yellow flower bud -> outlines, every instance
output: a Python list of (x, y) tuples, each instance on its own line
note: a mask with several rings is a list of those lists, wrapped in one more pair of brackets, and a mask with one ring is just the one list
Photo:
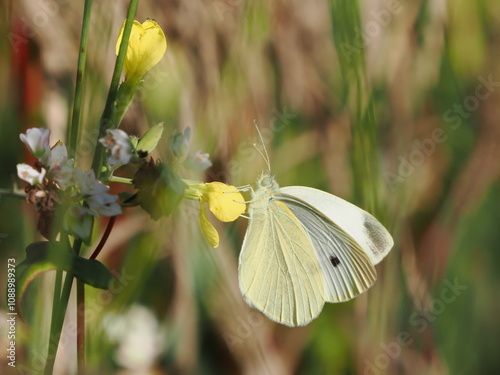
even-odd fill
[[(164, 34), (158, 23), (152, 20), (147, 20), (142, 24), (134, 19), (134, 21), (131, 32), (126, 56), (124, 66), (125, 74), (127, 78), (140, 80), (148, 70), (149, 70), (159, 62), (165, 53), (167, 46), (167, 42)], [(116, 53), (118, 54), (123, 35), (125, 24), (124, 20), (117, 40), (116, 49)]]

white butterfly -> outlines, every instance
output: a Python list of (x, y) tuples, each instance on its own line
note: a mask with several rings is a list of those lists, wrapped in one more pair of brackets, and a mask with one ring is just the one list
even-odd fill
[(272, 320), (288, 326), (304, 326), (319, 315), (325, 302), (344, 302), (356, 297), (372, 286), (376, 279), (375, 267), (388, 253), (393, 245), (393, 238), (377, 219), (367, 212), (340, 198), (313, 188), (297, 186), (280, 188), (271, 175), (267, 173), (261, 176), (257, 182), (257, 190), (253, 191), (248, 210), (250, 220), (239, 258), (239, 279), (240, 289), (247, 303), (262, 312)]

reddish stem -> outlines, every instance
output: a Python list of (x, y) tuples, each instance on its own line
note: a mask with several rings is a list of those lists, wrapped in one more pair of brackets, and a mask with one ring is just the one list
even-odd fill
[(108, 239), (115, 222), (116, 218), (116, 216), (112, 216), (109, 220), (107, 226), (99, 243), (97, 247), (90, 257), (90, 259), (94, 259), (98, 256)]
[(85, 284), (81, 281), (77, 279), (77, 342), (78, 374), (85, 374), (85, 288)]

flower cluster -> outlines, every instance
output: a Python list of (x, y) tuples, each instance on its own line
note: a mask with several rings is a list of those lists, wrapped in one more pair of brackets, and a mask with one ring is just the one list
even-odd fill
[(23, 180), (27, 182), (31, 185), (41, 185), (46, 177), (50, 179), (56, 183), (60, 189), (65, 190), (71, 182), (73, 166), (73, 160), (69, 159), (66, 148), (63, 144), (59, 142), (51, 149), (49, 145), (50, 130), (36, 128), (32, 128), (27, 130), (26, 134), (20, 134), (21, 141), (25, 143), (32, 153), (38, 160), (37, 169), (23, 163), (17, 165), (18, 176)]
[(38, 128), (30, 128), (26, 133), (20, 135), (21, 142), (25, 143), (37, 160), (35, 167), (25, 164), (17, 164), (17, 170), (19, 178), (29, 183), (27, 189), (29, 202), (35, 205), (41, 213), (39, 227), (46, 228), (41, 232), (47, 237), (51, 236), (49, 219), (54, 217), (57, 204), (63, 201), (69, 206), (65, 211), (63, 224), (65, 229), (88, 243), (90, 239), (92, 224), (92, 218), (99, 215), (108, 216), (114, 216), (121, 213), (121, 207), (117, 202), (117, 196), (108, 194), (109, 187), (97, 179), (93, 171), (85, 171), (74, 167), (74, 160), (69, 158), (66, 146), (59, 141), (51, 148), (49, 143), (50, 135), (50, 130)]
[[(219, 243), (219, 235), (209, 220), (206, 206), (218, 220), (225, 222), (234, 221), (245, 212), (246, 207), (243, 197), (236, 187), (219, 182), (206, 183), (181, 179), (166, 164), (145, 160), (145, 155), (149, 154), (157, 145), (163, 132), (163, 124), (153, 126), (141, 139), (132, 138), (121, 129), (107, 130), (107, 135), (98, 141), (109, 150), (108, 163), (112, 169), (127, 164), (134, 165), (137, 169), (131, 182), (137, 190), (131, 205), (139, 205), (149, 213), (153, 219), (168, 215), (175, 209), (183, 197), (200, 202), (199, 222), (203, 235), (212, 247), (217, 247)], [(114, 216), (121, 213), (121, 206), (117, 202), (118, 196), (109, 194), (109, 187), (96, 178), (92, 170), (85, 171), (74, 167), (74, 160), (69, 158), (66, 147), (61, 141), (50, 147), (50, 130), (32, 128), (19, 136), (37, 159), (35, 167), (25, 164), (18, 164), (17, 169), (19, 178), (29, 183), (27, 200), (38, 208), (40, 213), (39, 228), (42, 234), (48, 238), (52, 235), (50, 225), (57, 207), (65, 203), (63, 226), (66, 231), (88, 243), (92, 232), (93, 218), (99, 216)], [(203, 171), (212, 165), (208, 153), (197, 152), (188, 154), (191, 132), (190, 128), (186, 128), (183, 133), (175, 130), (170, 138), (169, 144), (177, 162), (186, 168), (195, 171)]]
[(177, 130), (174, 131), (169, 140), (169, 145), (176, 159), (182, 162), (185, 168), (195, 171), (203, 171), (212, 166), (212, 162), (210, 161), (208, 153), (202, 153), (200, 149), (194, 153), (188, 153), (190, 142), (191, 132), (191, 128), (187, 127), (182, 133)]

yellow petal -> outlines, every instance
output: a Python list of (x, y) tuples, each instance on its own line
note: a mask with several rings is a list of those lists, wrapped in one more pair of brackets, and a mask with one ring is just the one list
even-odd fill
[[(134, 20), (130, 36), (124, 67), (126, 76), (141, 79), (145, 73), (159, 62), (165, 53), (167, 46), (166, 38), (161, 28), (158, 23), (152, 20), (147, 20), (142, 25), (139, 21)], [(123, 34), (125, 24), (124, 20), (116, 45), (116, 53), (118, 54), (119, 49)]]
[(224, 222), (228, 222), (236, 220), (239, 216), (245, 212), (246, 206), (244, 203), (244, 199), (240, 192), (233, 186), (224, 184), (220, 182), (213, 182), (205, 184), (204, 194), (202, 200), (207, 201), (208, 202), (210, 211), (215, 215), (217, 219)]
[(214, 227), (210, 222), (206, 210), (205, 203), (201, 202), (199, 221), (202, 232), (205, 238), (211, 247), (216, 248), (219, 243), (219, 237), (218, 233)]

